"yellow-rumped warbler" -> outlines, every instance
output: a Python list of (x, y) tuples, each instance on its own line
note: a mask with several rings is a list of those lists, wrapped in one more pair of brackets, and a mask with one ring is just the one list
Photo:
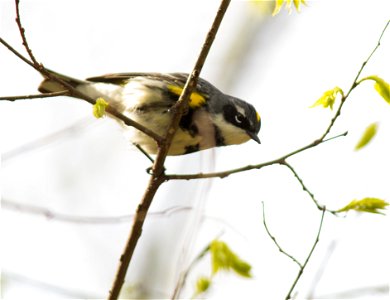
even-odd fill
[[(260, 142), (257, 135), (260, 129), (261, 122), (260, 117), (253, 106), (237, 98), (224, 94), (207, 81), (199, 78), (196, 89), (190, 96), (188, 112), (182, 116), (178, 129), (173, 139), (168, 155), (181, 155), (214, 147), (244, 143), (250, 139)], [(111, 105), (128, 117), (150, 129), (161, 136), (164, 136), (172, 118), (172, 113), (170, 109), (178, 99), (189, 74), (177, 73), (164, 74), (160, 73), (128, 73), (110, 74), (102, 76), (89, 78), (83, 81), (52, 72), (81, 92), (93, 98), (103, 97)], [(136, 129), (126, 126), (125, 132), (130, 134), (129, 138), (134, 143), (139, 145), (150, 154), (155, 154), (158, 149), (154, 140)], [(46, 78), (39, 87), (39, 91), (43, 93), (60, 91), (64, 90), (61, 84)]]

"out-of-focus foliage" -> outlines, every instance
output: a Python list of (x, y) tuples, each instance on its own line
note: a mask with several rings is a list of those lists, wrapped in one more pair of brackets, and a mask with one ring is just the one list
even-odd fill
[(193, 298), (203, 293), (208, 290), (211, 284), (211, 278), (205, 276), (202, 276), (197, 280), (196, 285), (196, 289), (195, 294)]
[(209, 288), (212, 282), (213, 277), (220, 271), (233, 271), (239, 275), (247, 278), (251, 278), (252, 276), (250, 272), (251, 270), (251, 265), (243, 260), (236, 254), (232, 251), (226, 243), (218, 240), (213, 240), (207, 248), (206, 252), (210, 252), (211, 258), (211, 264), (212, 272), (210, 277), (202, 276), (197, 280), (196, 285), (196, 289), (193, 297), (195, 297), (202, 293), (206, 292)]
[(301, 5), (301, 4), (306, 5), (306, 4), (305, 0), (292, 0), (294, 1), (288, 0), (275, 0), (275, 6), (274, 10), (272, 14), (274, 16), (279, 13), (283, 6), (284, 4), (286, 8), (291, 14), (292, 8), (292, 3), (294, 4), (295, 8), (299, 13)]
[(306, 6), (306, 1), (304, 0), (275, 0), (273, 5), (272, 1), (268, 0), (256, 0), (254, 1), (250, 1), (250, 3), (255, 5), (259, 11), (263, 14), (270, 14), (272, 11), (272, 16), (276, 15), (280, 12), (284, 5), (290, 14), (292, 12), (293, 6), (293, 4), (295, 8), (299, 13), (302, 4)]
[(377, 123), (373, 123), (367, 127), (358, 143), (356, 144), (355, 149), (355, 150), (359, 150), (367, 145), (372, 139), (375, 135), (376, 135), (378, 126)]
[(227, 244), (221, 241), (215, 240), (210, 243), (210, 249), (212, 264), (212, 273), (215, 274), (221, 270), (228, 270), (226, 271), (233, 270), (238, 274), (245, 277), (251, 277), (250, 271), (252, 267), (248, 263), (242, 260), (229, 248)]

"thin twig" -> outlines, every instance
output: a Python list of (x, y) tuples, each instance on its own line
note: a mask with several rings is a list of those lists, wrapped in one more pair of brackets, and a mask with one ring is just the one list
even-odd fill
[[(291, 165), (285, 161), (281, 164), (287, 167), (293, 174), (302, 187), (302, 188), (310, 197), (319, 210), (323, 210), (324, 209), (324, 205), (321, 205), (316, 199), (314, 195), (307, 187), (304, 183), (302, 179)], [(331, 214), (336, 214), (336, 212), (335, 211), (328, 210), (326, 211), (333, 213)]]
[(23, 45), (25, 48), (35, 68), (36, 68), (39, 70), (43, 70), (44, 68), (42, 64), (38, 63), (33, 53), (28, 44), (25, 34), (25, 30), (22, 25), (21, 22), (19, 7), (19, 0), (15, 0), (16, 15), (16, 19), (15, 19), (19, 29), (22, 40)]
[(173, 117), (164, 140), (158, 144), (159, 150), (152, 170), (153, 172), (144, 195), (138, 207), (130, 233), (120, 260), (118, 268), (108, 299), (111, 300), (118, 299), (119, 294), (124, 281), (125, 276), (136, 246), (141, 235), (143, 226), (148, 210), (157, 191), (161, 184), (166, 181), (164, 173), (164, 163), (167, 155), (174, 135), (178, 127), (180, 119), (186, 108), (189, 97), (196, 84), (199, 75), (225, 13), (230, 3), (230, 0), (222, 0), (222, 1), (210, 30), (209, 31), (197, 60), (194, 68), (191, 74), (188, 78), (178, 102), (175, 106)]
[(0, 100), (12, 101), (21, 100), (38, 99), (55, 97), (67, 95), (68, 93), (68, 91), (57, 91), (59, 92), (55, 92), (42, 94), (24, 95), (20, 96), (4, 96), (0, 97)]
[(262, 202), (263, 212), (263, 223), (265, 228), (268, 235), (277, 247), (279, 251), (285, 255), (298, 265), (299, 269), (298, 273), (285, 298), (286, 300), (291, 298), (291, 295), (295, 287), (302, 275), (304, 271), (304, 270), (308, 263), (319, 241), (320, 234), (322, 230), (322, 226), (324, 217), (326, 210), (324, 206), (322, 210), (322, 211), (320, 224), (315, 241), (310, 251), (303, 264), (298, 261), (295, 257), (291, 255), (282, 248), (279, 244), (276, 239), (270, 232), (266, 223), (265, 215), (264, 202)]
[(166, 174), (165, 176), (166, 180), (186, 180), (197, 179), (218, 178), (222, 179), (231, 175), (247, 171), (256, 169), (260, 169), (264, 167), (276, 164), (283, 164), (287, 158), (288, 158), (318, 145), (346, 135), (347, 135), (347, 132), (335, 136), (327, 139), (317, 140), (305, 146), (293, 151), (278, 158), (270, 161), (254, 165), (248, 165), (243, 167), (217, 172), (208, 173), (186, 174)]
[(350, 95), (349, 94), (357, 84), (359, 84), (358, 78), (359, 79), (361, 73), (366, 65), (377, 50), (379, 47), (381, 43), (382, 38), (390, 23), (390, 19), (389, 19), (386, 24), (381, 33), (377, 43), (376, 45), (365, 61), (363, 62), (361, 67), (358, 72), (346, 96)]
[(138, 144), (134, 143), (132, 144), (142, 153), (143, 153), (146, 158), (153, 164), (154, 162), (153, 158)]
[(294, 257), (285, 251), (279, 244), (276, 239), (270, 232), (268, 227), (266, 223), (265, 213), (264, 202), (262, 202), (263, 214), (263, 224), (265, 228), (268, 235), (277, 247), (279, 251), (285, 255), (293, 261), (298, 265), (301, 270), (302, 268), (302, 264)]
[(27, 64), (35, 69), (35, 67), (33, 63), (31, 62), (26, 58), (22, 55), (15, 49), (3, 39), (0, 36), (0, 43), (2, 44), (10, 51), (20, 59)]
[(325, 206), (322, 210), (321, 220), (320, 223), (316, 238), (310, 251), (306, 259), (301, 267), (298, 272), (297, 276), (294, 281), (285, 299), (287, 300), (291, 298), (291, 295), (295, 287), (302, 275), (304, 270), (308, 263), (319, 241), (320, 234), (321, 234), (324, 217), (326, 209)]

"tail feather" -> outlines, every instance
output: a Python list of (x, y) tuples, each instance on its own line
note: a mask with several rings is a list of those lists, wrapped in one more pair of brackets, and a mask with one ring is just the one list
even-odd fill
[[(60, 83), (54, 80), (47, 78), (45, 78), (41, 83), (39, 87), (38, 86), (38, 91), (42, 93), (46, 93), (57, 92), (61, 91), (66, 90)], [(83, 81), (70, 77), (60, 74), (50, 70), (47, 70), (51, 73), (57, 77), (58, 77), (64, 81), (71, 85), (75, 88), (79, 85), (83, 83)]]

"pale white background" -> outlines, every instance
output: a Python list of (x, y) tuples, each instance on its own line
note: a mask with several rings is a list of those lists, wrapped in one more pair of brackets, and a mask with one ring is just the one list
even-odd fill
[[(167, 159), (166, 166), (170, 173), (193, 173), (210, 170), (223, 170), (276, 158), (308, 143), (321, 135), (333, 114), (327, 110), (307, 108), (325, 91), (337, 85), (347, 91), (361, 65), (375, 45), (390, 14), (390, 1), (313, 1), (298, 14), (284, 12), (273, 18), (266, 18), (248, 2), (232, 1), (201, 75), (226, 92), (253, 103), (262, 115), (261, 146), (253, 143)], [(208, 242), (219, 235), (243, 258), (253, 265), (253, 279), (242, 279), (232, 275), (219, 275), (207, 297), (215, 299), (283, 299), (297, 274), (297, 266), (279, 252), (265, 232), (262, 222), (261, 202), (265, 203), (268, 225), (284, 249), (303, 262), (311, 247), (318, 229), (320, 213), (287, 169), (279, 166), (271, 167), (211, 181), (169, 182), (161, 188), (151, 207), (152, 213), (175, 207), (182, 207), (177, 213), (151, 215), (148, 219), (127, 278), (127, 295), (166, 298), (171, 295), (179, 273)], [(147, 184), (148, 177), (144, 170), (151, 164), (123, 138), (119, 127), (114, 121), (93, 119), (90, 104), (63, 97), (54, 99), (0, 103), (1, 191), (3, 200), (38, 206), (66, 215), (111, 217), (129, 215), (134, 211)], [(21, 1), (21, 12), (28, 39), (36, 57), (51, 69), (80, 78), (112, 72), (138, 71), (171, 72), (191, 70), (219, 3), (215, 1), (42, 1)], [(131, 223), (129, 218), (109, 224), (78, 223), (13, 211), (3, 205), (1, 239), (2, 297), (15, 299), (104, 298), (109, 290)], [(300, 154), (289, 160), (319, 201), (332, 209), (340, 208), (353, 199), (373, 196), (389, 200), (390, 107), (376, 94), (370, 81), (353, 91), (332, 134), (349, 131), (349, 135)], [(388, 217), (377, 215), (358, 215), (351, 213), (345, 219), (326, 215), (320, 242), (297, 288), (299, 298), (387, 298), (389, 273), (389, 231)], [(42, 77), (0, 46), (0, 95), (34, 94)], [(16, 24), (13, 1), (0, 0), (0, 36), (23, 52)], [(390, 31), (383, 38), (382, 44), (362, 75), (376, 74), (390, 81)], [(368, 147), (357, 153), (352, 150), (365, 127), (373, 122), (379, 122), (379, 133)], [(210, 273), (207, 257), (191, 274), (181, 297), (191, 297), (196, 277)], [(74, 129), (63, 132), (59, 137), (41, 142), (39, 147), (19, 148), (72, 125)]]

